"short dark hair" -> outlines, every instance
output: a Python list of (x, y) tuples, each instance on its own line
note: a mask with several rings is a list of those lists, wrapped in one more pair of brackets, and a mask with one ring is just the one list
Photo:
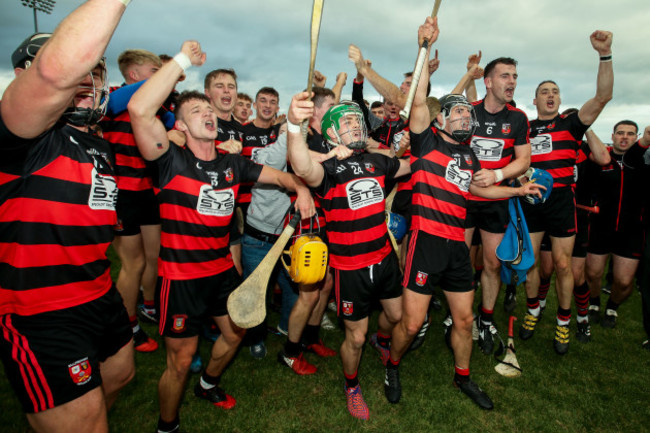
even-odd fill
[(329, 96), (336, 99), (336, 95), (334, 93), (331, 89), (317, 86), (311, 88), (314, 95), (312, 99), (314, 106), (321, 107), (325, 99)]
[(383, 105), (383, 103), (379, 101), (373, 101), (371, 105), (370, 106), (371, 109), (376, 109), (374, 108), (382, 107)]
[(406, 72), (402, 75), (404, 75), (404, 78), (412, 77), (413, 76), (413, 72), (411, 71), (407, 72)]
[(240, 92), (240, 93), (237, 94), (237, 99), (240, 99), (245, 100), (251, 102), (252, 102), (252, 100), (250, 96), (248, 94)]
[(539, 90), (541, 86), (547, 83), (551, 83), (558, 87), (559, 90), (559, 87), (556, 82), (555, 82), (552, 80), (545, 80), (541, 82), (540, 82), (537, 87), (535, 91), (535, 97), (537, 97)]
[(614, 125), (613, 132), (616, 132), (618, 126), (623, 125), (627, 125), (635, 127), (637, 134), (639, 130), (637, 123), (633, 121), (629, 120), (621, 120)]
[(579, 112), (579, 109), (574, 107), (566, 109), (561, 113), (561, 114), (565, 116), (575, 113)]
[(516, 67), (518, 63), (515, 59), (508, 57), (499, 57), (489, 62), (484, 69), (484, 77), (487, 78), (498, 64), (512, 65)]
[(237, 87), (237, 76), (234, 69), (229, 69), (222, 68), (218, 69), (212, 71), (207, 74), (204, 80), (204, 87), (206, 90), (210, 87), (211, 83), (217, 76), (222, 75), (229, 75), (233, 78), (235, 82), (235, 86)]
[(199, 100), (207, 102), (209, 104), (211, 103), (210, 99), (203, 93), (193, 90), (183, 91), (177, 98), (176, 101), (176, 105), (174, 110), (174, 114), (178, 120), (181, 107), (186, 103), (191, 100)]
[(272, 87), (270, 87), (266, 86), (268, 87), (263, 87), (256, 93), (255, 100), (257, 100), (260, 94), (266, 94), (275, 96), (278, 100), (279, 103), (279, 93)]

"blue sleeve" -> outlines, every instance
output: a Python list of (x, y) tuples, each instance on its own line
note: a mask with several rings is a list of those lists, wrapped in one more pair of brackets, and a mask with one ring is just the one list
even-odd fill
[(119, 88), (110, 93), (106, 116), (113, 117), (125, 111), (132, 96), (140, 87), (145, 81), (142, 81)]

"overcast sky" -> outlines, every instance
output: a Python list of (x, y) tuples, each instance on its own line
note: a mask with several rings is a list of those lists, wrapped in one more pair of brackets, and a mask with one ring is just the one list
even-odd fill
[[(518, 60), (519, 81), (514, 100), (533, 120), (536, 116), (532, 101), (536, 84), (545, 79), (554, 79), (561, 88), (562, 109), (581, 105), (595, 94), (598, 55), (590, 45), (589, 36), (596, 28), (614, 32), (613, 52), (615, 77), (614, 97), (593, 127), (605, 142), (610, 142), (611, 126), (625, 117), (638, 122), (641, 128), (650, 123), (650, 64), (648, 44), (650, 40), (650, 3), (645, 0), (621, 0), (614, 2), (599, 0), (443, 0), (439, 14), (440, 36), (435, 46), (440, 51), (441, 67), (432, 78), (433, 96), (440, 96), (452, 89), (464, 71), (467, 55), (480, 49), (483, 53), (482, 66), (495, 57), (510, 56)], [(208, 56), (205, 66), (188, 70), (188, 78), (178, 89), (202, 88), (204, 75), (214, 68), (233, 67), (239, 76), (239, 90), (254, 95), (260, 87), (270, 85), (279, 90), (281, 111), (285, 113), (291, 96), (306, 86), (309, 56), (309, 34), (312, 2), (308, 0), (132, 0), (106, 52), (111, 85), (123, 82), (115, 63), (119, 52), (129, 48), (143, 48), (158, 53), (176, 54), (185, 39), (198, 39)], [(403, 73), (412, 69), (417, 52), (416, 28), (432, 10), (434, 0), (325, 0), (316, 67), (328, 77), (328, 85), (333, 85), (337, 72), (348, 73), (348, 83), (342, 93), (349, 96), (356, 69), (347, 58), (347, 45), (357, 44), (379, 73), (399, 85)], [(2, 0), (0, 7), (0, 94), (12, 78), (10, 56), (18, 44), (34, 30), (33, 13), (18, 0)], [(51, 15), (38, 14), (39, 31), (52, 31), (61, 20), (80, 4), (82, 0), (58, 0)], [(365, 90), (367, 99), (377, 99), (377, 95), (369, 85)], [(479, 97), (484, 96), (484, 84), (478, 82)]]

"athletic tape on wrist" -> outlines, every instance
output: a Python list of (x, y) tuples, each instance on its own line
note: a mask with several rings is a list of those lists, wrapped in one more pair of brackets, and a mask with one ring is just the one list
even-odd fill
[(608, 62), (612, 61), (612, 55), (610, 54), (611, 55), (601, 56), (600, 57), (600, 61), (603, 62)]
[(301, 131), (301, 127), (298, 125), (291, 123), (293, 122), (287, 121), (287, 128), (288, 132), (295, 133), (300, 133)]
[(129, 7), (128, 6), (131, 1), (132, 0), (117, 0), (124, 4), (125, 7)]
[(181, 52), (180, 52), (174, 56), (173, 59), (185, 72), (192, 64), (190, 58), (185, 53)]
[(501, 169), (495, 169), (494, 172), (496, 177), (495, 182), (496, 183), (500, 182), (504, 178), (503, 173)]

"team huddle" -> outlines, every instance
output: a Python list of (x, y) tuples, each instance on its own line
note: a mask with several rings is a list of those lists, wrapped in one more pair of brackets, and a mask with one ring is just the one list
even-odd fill
[[(278, 118), (279, 94), (273, 87), (262, 87), (253, 98), (238, 92), (236, 71), (218, 68), (206, 74), (203, 91), (175, 91), (188, 68), (203, 66), (207, 59), (198, 41), (185, 41), (176, 56), (157, 55), (142, 49), (126, 50), (117, 59), (125, 84), (109, 90), (103, 54), (130, 0), (88, 0), (61, 22), (54, 33), (29, 36), (11, 55), (16, 76), (0, 101), (0, 237), (4, 251), (0, 258), (0, 354), (9, 380), (34, 431), (108, 431), (107, 412), (121, 390), (135, 375), (134, 351), (156, 352), (159, 344), (139, 326), (139, 319), (156, 323), (165, 345), (167, 363), (158, 383), (159, 433), (180, 431), (180, 406), (192, 369), (202, 373), (193, 389), (195, 396), (227, 411), (237, 400), (220, 387), (220, 380), (243, 342), (256, 359), (266, 357), (266, 323), (247, 330), (232, 322), (227, 298), (261, 263), (294, 213), (300, 215), (302, 231), (314, 236), (292, 249), (292, 266), (278, 267), (271, 280), (280, 292), (278, 333), (287, 336), (277, 362), (302, 376), (318, 373), (303, 352), (326, 358), (338, 355), (319, 336), (328, 302), (332, 297), (345, 335), (340, 349), (347, 407), (351, 416), (368, 420), (371, 414), (361, 391), (358, 365), (367, 339), (385, 368), (384, 393), (390, 404), (401, 400), (400, 362), (407, 352), (418, 347), (430, 323), (429, 309), (440, 305), (436, 292), (444, 294), (448, 310), (445, 337), (454, 359), (453, 385), (485, 411), (495, 404), (469, 375), (474, 338), (483, 354), (492, 354), (500, 338), (492, 316), (502, 283), (507, 283), (505, 310), (515, 309), (517, 280), (496, 255), (509, 226), (511, 197), (520, 197), (535, 265), (524, 271), (527, 311), (518, 336), (531, 339), (544, 309), (553, 271), (558, 299), (554, 349), (560, 356), (569, 352), (572, 298), (577, 310), (575, 339), (589, 343), (593, 323), (615, 327), (618, 307), (631, 295), (639, 262), (643, 262), (644, 323), (650, 336), (650, 279), (644, 240), (647, 200), (642, 188), (648, 178), (650, 126), (641, 135), (637, 124), (626, 119), (614, 125), (611, 146), (607, 146), (589, 129), (613, 95), (612, 33), (596, 30), (589, 38), (599, 57), (596, 94), (580, 107), (560, 113), (560, 90), (553, 80), (542, 81), (533, 95), (538, 117), (531, 122), (513, 101), (517, 80), (517, 61), (503, 56), (480, 68), (481, 53), (472, 55), (457, 86), (441, 98), (430, 97), (430, 80), (440, 63), (430, 52), (439, 35), (437, 20), (429, 16), (418, 29), (418, 44), (427, 50), (421, 75), (407, 73), (399, 88), (376, 72), (357, 46), (350, 45), (348, 56), (357, 69), (350, 102), (339, 100), (348, 76), (339, 74), (331, 90), (317, 71), (313, 89), (294, 94), (285, 119)], [(317, 279), (297, 275), (299, 246), (318, 256), (327, 246), (328, 258), (315, 271)], [(610, 298), (601, 307), (601, 282), (610, 255), (613, 275)], [(112, 245), (122, 264), (116, 282), (111, 280), (107, 248)], [(384, 103), (367, 104), (362, 94), (366, 80), (382, 95)], [(199, 336), (213, 340), (208, 360), (198, 358)], [(415, 89), (408, 119), (399, 118), (411, 86)], [(369, 318), (378, 304), (377, 330), (369, 333)], [(477, 98), (477, 79), (485, 82), (485, 98)], [(475, 290), (480, 283), (480, 302), (474, 311)]]

